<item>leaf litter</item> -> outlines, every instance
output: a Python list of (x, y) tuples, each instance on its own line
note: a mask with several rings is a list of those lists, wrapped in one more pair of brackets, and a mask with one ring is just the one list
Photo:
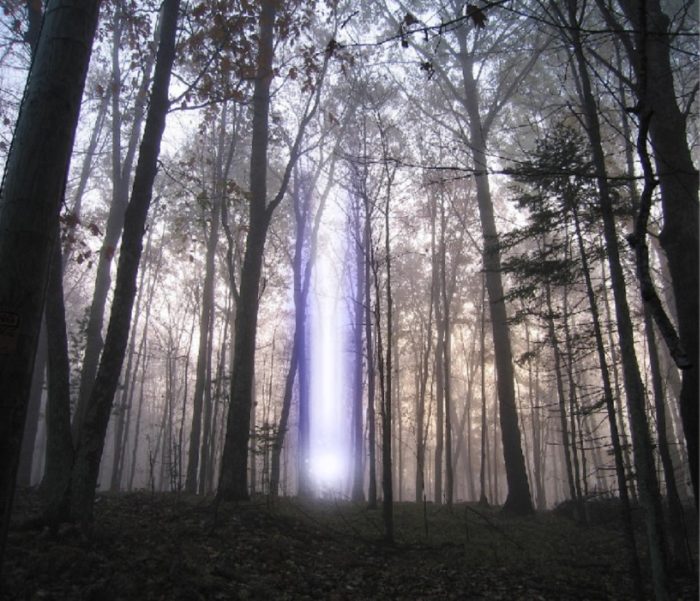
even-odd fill
[[(247, 503), (215, 505), (213, 499), (172, 494), (137, 493), (100, 495), (95, 511), (96, 527), (91, 540), (86, 540), (75, 526), (65, 525), (56, 533), (24, 525), (35, 524), (41, 503), (35, 493), (23, 492), (17, 501), (3, 569), (0, 599), (113, 601), (142, 600), (301, 600), (324, 599), (334, 601), (401, 599), (420, 600), (632, 600), (632, 588), (619, 524), (581, 526), (551, 511), (528, 518), (505, 517), (495, 509), (459, 504), (452, 507), (398, 503), (395, 512), (396, 544), (383, 544), (381, 512), (344, 501), (324, 500), (302, 502), (297, 499), (256, 497)], [(697, 575), (677, 575), (671, 583), (673, 600), (698, 599)], [(697, 554), (697, 528), (690, 545)]]

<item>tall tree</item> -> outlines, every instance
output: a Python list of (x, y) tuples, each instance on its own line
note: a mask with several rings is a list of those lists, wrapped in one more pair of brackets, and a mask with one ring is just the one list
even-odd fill
[(57, 243), (58, 220), (88, 66), (97, 24), (99, 0), (68, 2), (64, 0), (49, 0), (47, 9), (6, 165), (0, 198), (0, 299), (2, 330), (0, 341), (0, 387), (3, 391), (0, 413), (0, 508), (2, 523), (0, 527), (0, 566), (3, 559), (19, 456), (51, 254)]
[(632, 430), (634, 458), (641, 502), (645, 510), (645, 522), (651, 560), (655, 597), (660, 601), (668, 598), (667, 587), (665, 543), (661, 510), (661, 503), (645, 406), (644, 390), (634, 346), (634, 333), (626, 293), (626, 285), (620, 255), (611, 193), (602, 141), (598, 110), (592, 87), (580, 29), (582, 16), (577, 0), (567, 0), (566, 13), (553, 3), (552, 9), (565, 29), (573, 54), (573, 62), (576, 69), (580, 86), (580, 102), (585, 116), (587, 133), (595, 172), (605, 241), (613, 291), (619, 343), (621, 352), (623, 373)]
[(698, 197), (699, 175), (692, 158), (688, 142), (687, 129), (688, 113), (680, 108), (677, 98), (671, 49), (674, 35), (669, 18), (663, 11), (659, 0), (619, 0), (618, 4), (633, 27), (633, 35), (625, 34), (623, 29), (614, 20), (609, 10), (604, 8), (604, 13), (622, 37), (636, 75), (635, 91), (638, 101), (636, 108), (642, 117), (646, 114), (660, 188), (663, 225), (659, 240), (667, 258), (672, 281), (681, 344), (688, 363), (683, 370), (680, 404), (696, 507), (698, 506), (698, 436), (700, 380), (699, 331), (700, 306), (697, 294), (687, 292), (696, 291), (700, 285), (699, 232), (700, 226)]
[(122, 103), (123, 76), (120, 61), (120, 49), (126, 36), (129, 19), (134, 19), (122, 1), (115, 2), (112, 29), (112, 44), (111, 61), (112, 65), (111, 94), (111, 154), (112, 198), (105, 227), (105, 233), (99, 253), (95, 278), (95, 282), (86, 331), (86, 342), (81, 372), (79, 393), (72, 426), (74, 440), (77, 440), (95, 379), (103, 344), (103, 327), (105, 310), (111, 283), (111, 269), (117, 246), (124, 226), (125, 212), (129, 199), (129, 184), (131, 180), (133, 164), (137, 153), (148, 94), (154, 57), (151, 51), (147, 54), (133, 109), (133, 122), (123, 159), (122, 124), (124, 119)]
[(352, 501), (357, 502), (364, 501), (364, 463), (363, 410), (363, 343), (365, 270), (364, 265), (364, 245), (361, 211), (361, 204), (357, 196), (353, 196), (350, 212), (351, 244), (352, 253), (355, 259), (354, 266), (353, 291), (352, 354), (352, 414), (353, 450)]
[[(222, 206), (226, 188), (226, 184), (235, 146), (235, 139), (226, 146), (226, 135), (228, 110), (225, 102), (222, 107), (216, 134), (216, 150), (211, 181), (211, 189), (205, 192), (203, 200), (209, 209), (209, 231), (205, 232), (206, 248), (204, 281), (202, 286), (201, 307), (199, 325), (199, 338), (195, 385), (193, 399), (193, 411), (185, 487), (186, 492), (194, 493), (198, 491), (197, 481), (200, 465), (200, 456), (203, 450), (202, 439), (202, 410), (205, 397), (210, 401), (206, 404), (211, 405), (211, 372), (212, 328), (214, 319), (215, 263)], [(204, 479), (200, 477), (200, 487), (204, 486)]]
[[(474, 77), (474, 57), (467, 45), (466, 31), (459, 31), (458, 35), (464, 92), (464, 105), (469, 118), (469, 144), (472, 152), (478, 204), (483, 236), (483, 260), (493, 334), (503, 450), (508, 488), (508, 494), (504, 506), (505, 511), (520, 514), (532, 513), (533, 509), (521, 443), (521, 437), (515, 401), (513, 360), (501, 272), (501, 255), (488, 174), (487, 147), (486, 142), (489, 129), (496, 114), (492, 108), (483, 120), (480, 107), (477, 82)], [(528, 63), (523, 70), (527, 71), (532, 66)]]
[[(22, 442), (17, 479), (17, 486), (31, 486), (32, 471), (36, 436), (39, 424), (41, 403), (43, 395), (44, 380), (47, 358), (47, 345), (45, 324), (42, 324), (38, 344), (31, 386), (24, 433)], [(42, 18), (42, 4), (34, 2), (26, 2), (27, 16), (27, 26), (23, 40), (28, 44), (33, 58), (37, 48)]]
[(136, 281), (143, 245), (143, 238), (157, 170), (160, 147), (169, 105), (168, 91), (174, 59), (180, 0), (165, 0), (161, 11), (160, 32), (151, 96), (130, 199), (125, 215), (122, 247), (119, 258), (113, 302), (103, 351), (76, 447), (70, 487), (70, 517), (89, 530), (92, 526), (94, 499), (106, 432), (125, 354), (136, 290)]
[(273, 213), (284, 198), (293, 168), (299, 157), (305, 130), (318, 107), (323, 79), (333, 49), (325, 53), (324, 63), (314, 90), (307, 99), (305, 110), (295, 137), (277, 194), (268, 203), (267, 182), (270, 98), (270, 89), (274, 73), (275, 20), (278, 12), (278, 3), (274, 0), (264, 0), (260, 2), (259, 26), (252, 110), (253, 114), (250, 171), (250, 195), (248, 229), (240, 281), (240, 288), (235, 319), (230, 402), (222, 460), (218, 498), (224, 500), (248, 499), (247, 472), (251, 409), (253, 402), (253, 389), (258, 310), (263, 257), (267, 233)]

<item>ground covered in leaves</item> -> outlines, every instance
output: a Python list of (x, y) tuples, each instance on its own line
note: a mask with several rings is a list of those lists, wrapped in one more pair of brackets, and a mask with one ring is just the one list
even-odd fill
[[(46, 529), (25, 527), (40, 509), (37, 497), (24, 492), (18, 497), (3, 573), (1, 599), (108, 601), (139, 599), (158, 600), (369, 600), (528, 599), (537, 600), (632, 599), (632, 590), (615, 509), (601, 511), (597, 525), (581, 527), (560, 512), (542, 513), (527, 519), (506, 518), (497, 511), (459, 503), (452, 510), (434, 505), (397, 504), (395, 513), (396, 543), (392, 547), (382, 543), (381, 512), (345, 502), (327, 500), (303, 504), (297, 500), (280, 499), (273, 506), (263, 497), (236, 506), (224, 504), (215, 509), (211, 499), (144, 493), (99, 496), (94, 536), (87, 541), (76, 527), (64, 526), (54, 536)], [(698, 599), (697, 575), (673, 578), (673, 599)]]

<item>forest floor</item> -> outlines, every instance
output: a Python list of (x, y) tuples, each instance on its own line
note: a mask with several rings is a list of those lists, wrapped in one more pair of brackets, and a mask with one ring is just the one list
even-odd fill
[[(64, 526), (53, 536), (48, 530), (25, 527), (39, 512), (39, 501), (34, 493), (21, 492), (15, 502), (15, 517), (8, 541), (0, 599), (107, 601), (126, 600), (353, 600), (440, 600), (457, 599), (516, 600), (577, 600), (632, 599), (632, 590), (616, 506), (602, 501), (594, 517), (595, 525), (579, 526), (562, 511), (543, 512), (529, 518), (507, 518), (496, 510), (458, 503), (453, 507), (400, 503), (395, 508), (395, 545), (382, 544), (381, 511), (333, 499), (304, 503), (296, 499), (279, 499), (272, 507), (263, 496), (243, 504), (214, 507), (212, 500), (172, 494), (137, 493), (99, 496), (95, 511), (96, 529), (88, 542), (76, 527)], [(698, 600), (698, 583), (697, 574), (672, 578), (672, 600)], [(688, 529), (697, 558), (697, 523)]]

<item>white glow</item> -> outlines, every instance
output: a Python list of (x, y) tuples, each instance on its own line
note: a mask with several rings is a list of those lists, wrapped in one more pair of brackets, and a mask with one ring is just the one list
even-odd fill
[[(345, 373), (347, 323), (342, 275), (338, 266), (344, 253), (343, 236), (336, 233), (321, 241), (315, 267), (313, 291), (309, 302), (310, 320), (310, 376), (311, 410), (310, 471), (319, 493), (343, 493), (348, 480), (349, 419), (345, 414), (346, 398)], [(336, 231), (337, 207), (330, 204), (324, 217), (324, 223), (330, 232)]]
[(312, 474), (319, 484), (325, 487), (333, 488), (339, 484), (344, 476), (344, 472), (345, 468), (344, 463), (340, 456), (332, 453), (322, 453), (312, 458), (311, 467)]

